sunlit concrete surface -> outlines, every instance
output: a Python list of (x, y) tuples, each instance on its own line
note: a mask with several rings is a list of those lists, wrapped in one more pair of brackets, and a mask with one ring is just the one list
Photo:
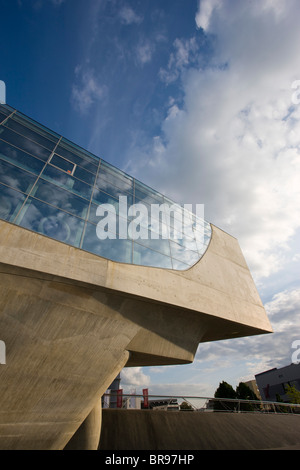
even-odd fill
[(117, 263), (86, 252), (9, 223), (0, 220), (0, 338), (6, 344), (6, 365), (0, 365), (0, 449), (63, 449), (67, 444), (71, 448), (96, 449), (101, 429), (100, 397), (124, 366), (183, 364), (193, 361), (198, 344), (202, 342), (268, 333), (272, 330), (248, 268), (236, 239), (213, 226), (212, 240), (204, 256), (196, 265), (186, 271), (176, 271)]

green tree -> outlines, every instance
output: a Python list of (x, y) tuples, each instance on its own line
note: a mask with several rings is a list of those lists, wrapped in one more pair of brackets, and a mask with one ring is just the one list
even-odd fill
[(297, 387), (294, 386), (286, 385), (285, 390), (290, 402), (291, 403), (296, 404), (300, 404), (300, 391), (295, 388)]
[(180, 406), (180, 410), (193, 410), (193, 408), (188, 402), (184, 401), (183, 401)]
[[(258, 400), (258, 399), (255, 393), (251, 390), (249, 386), (243, 382), (240, 382), (236, 389), (237, 398), (243, 400)], [(240, 410), (243, 411), (254, 411), (257, 407), (255, 404), (251, 403), (241, 403), (240, 406)]]
[[(224, 398), (235, 399), (237, 396), (236, 392), (231, 385), (224, 381), (222, 381), (219, 385), (219, 386), (215, 392), (214, 397), (217, 398)], [(214, 410), (216, 411), (227, 410), (234, 410), (236, 406), (236, 403), (234, 402), (229, 401), (225, 400), (215, 400), (214, 403)]]

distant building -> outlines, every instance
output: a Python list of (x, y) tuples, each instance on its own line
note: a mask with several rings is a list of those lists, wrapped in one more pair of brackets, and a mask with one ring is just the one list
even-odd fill
[(255, 380), (250, 380), (246, 382), (244, 382), (253, 392), (257, 397), (257, 398), (261, 400), (262, 399), (261, 396), (259, 389)]
[(279, 396), (284, 402), (289, 402), (288, 396), (286, 394), (286, 385), (295, 386), (296, 390), (300, 390), (300, 364), (296, 364), (292, 363), (291, 365), (280, 368), (279, 369), (275, 368), (269, 370), (255, 375), (256, 381), (258, 387), (263, 401), (277, 401)]

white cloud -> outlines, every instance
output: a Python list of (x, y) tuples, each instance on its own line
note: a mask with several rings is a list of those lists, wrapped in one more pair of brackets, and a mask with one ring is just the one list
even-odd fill
[(177, 80), (181, 73), (184, 68), (191, 65), (197, 58), (197, 54), (199, 51), (199, 46), (197, 42), (195, 37), (188, 39), (175, 39), (173, 46), (174, 50), (171, 54), (166, 68), (160, 68), (159, 75), (162, 81), (164, 81), (167, 85)]
[[(296, 46), (300, 39), (299, 21), (300, 13), (297, 2), (274, 2), (264, 1), (242, 2), (235, 0), (225, 0), (221, 2), (200, 2), (200, 8), (196, 18), (198, 26), (202, 25), (208, 35), (214, 35), (214, 55), (209, 65), (204, 68), (198, 65), (194, 52), (201, 53), (191, 41), (176, 41), (167, 67), (159, 73), (167, 84), (180, 77), (184, 93), (183, 105), (172, 103), (162, 127), (162, 134), (156, 138), (150, 155), (146, 152), (145, 161), (141, 162), (141, 172), (147, 173), (149, 184), (184, 203), (205, 203), (206, 218), (238, 238), (249, 265), (256, 280), (270, 275), (282, 268), (286, 251), (293, 236), (300, 225), (300, 106), (292, 103), (292, 81), (299, 79), (300, 59)], [(160, 161), (160, 172), (152, 165), (152, 161)], [(134, 170), (138, 177), (138, 166)]]
[(143, 21), (143, 17), (137, 14), (130, 6), (126, 5), (120, 9), (119, 14), (120, 21), (125, 25), (138, 24), (139, 24)]
[[(130, 368), (125, 368), (122, 370), (121, 377), (122, 387), (124, 387), (127, 389), (138, 388), (142, 389), (144, 387), (148, 387), (150, 383), (150, 377), (144, 373), (141, 367), (128, 367)], [(141, 391), (139, 392), (136, 393), (141, 393)]]
[(136, 54), (137, 62), (142, 65), (151, 61), (153, 53), (154, 53), (154, 44), (149, 42), (150, 41), (142, 41), (136, 48)]
[(95, 76), (94, 71), (88, 67), (77, 66), (75, 70), (76, 81), (77, 83), (73, 85), (71, 99), (72, 103), (76, 109), (83, 113), (87, 112), (93, 104), (97, 101), (102, 100), (106, 97), (107, 93), (107, 87), (99, 82)]

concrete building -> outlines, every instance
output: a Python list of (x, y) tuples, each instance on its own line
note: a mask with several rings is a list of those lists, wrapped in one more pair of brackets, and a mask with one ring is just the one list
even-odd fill
[(290, 401), (286, 393), (286, 386), (288, 385), (293, 386), (300, 391), (300, 364), (295, 364), (293, 363), (289, 365), (278, 369), (274, 368), (264, 372), (255, 375), (256, 382), (260, 392), (263, 401), (277, 401), (279, 396), (285, 403)]
[[(7, 105), (1, 105), (0, 113), (0, 339), (5, 344), (6, 362), (0, 365), (0, 449), (59, 449), (68, 448), (97, 449), (101, 427), (101, 397), (123, 367), (191, 363), (199, 343), (272, 332), (270, 324), (237, 240), (220, 229), (185, 210), (184, 235), (180, 239), (175, 234), (182, 211), (169, 199)], [(158, 205), (162, 210), (159, 216), (155, 212), (150, 226), (143, 209)], [(173, 207), (171, 225), (166, 222), (169, 207)], [(140, 203), (141, 215), (133, 220), (134, 211)], [(125, 202), (132, 210), (125, 211)], [(144, 236), (140, 239), (137, 232), (142, 232)], [(162, 238), (161, 232), (169, 234)]]
[(253, 380), (246, 381), (245, 383), (252, 391), (256, 396), (257, 398), (261, 400), (262, 399), (261, 396), (259, 389), (257, 385), (256, 380), (253, 379)]

